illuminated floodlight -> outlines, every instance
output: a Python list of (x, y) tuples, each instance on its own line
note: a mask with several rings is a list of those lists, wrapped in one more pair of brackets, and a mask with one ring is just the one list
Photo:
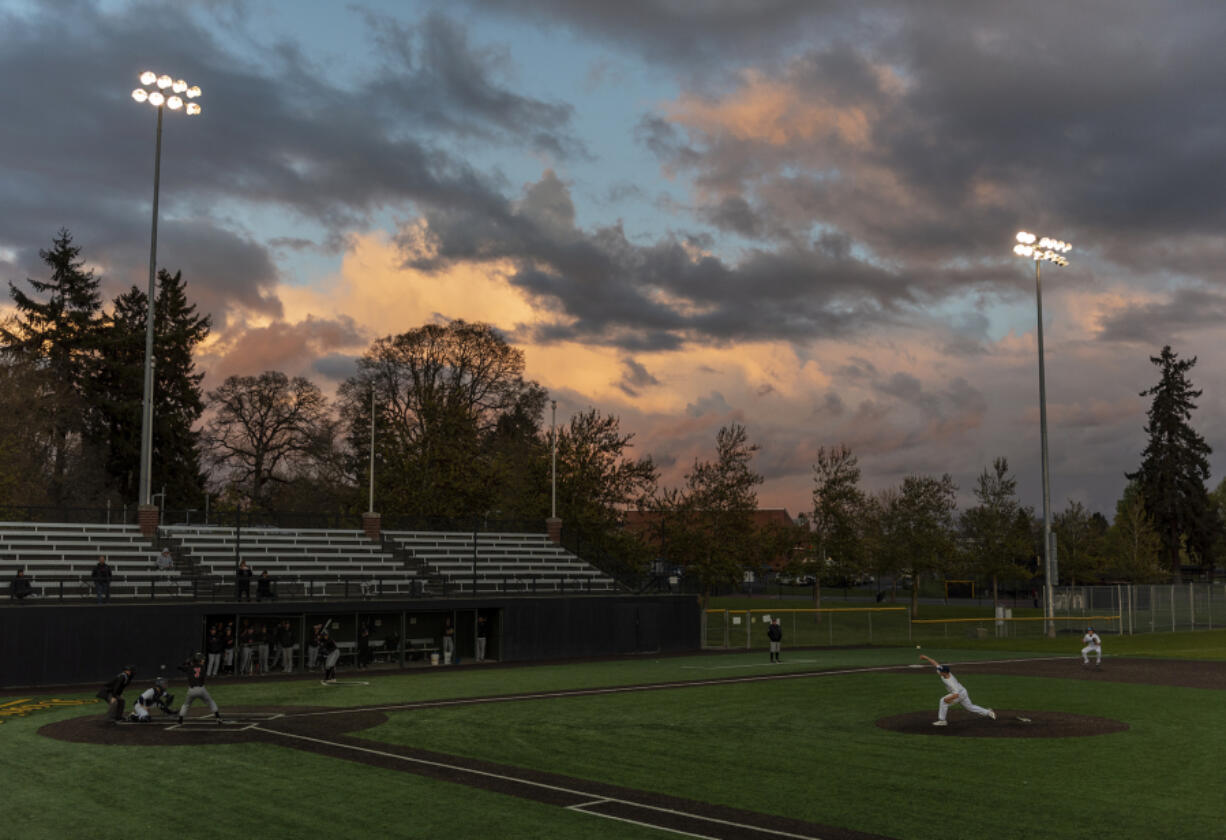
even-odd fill
[(186, 115), (199, 115), (201, 112), (201, 106), (196, 103), (187, 103), (185, 110)]
[(142, 88), (137, 88), (132, 91), (132, 98), (139, 103), (144, 103), (148, 98), (148, 92)]
[(173, 82), (172, 87), (173, 92), (177, 94), (183, 94), (187, 89), (188, 85), (184, 80), (180, 79)]
[(154, 84), (157, 79), (157, 74), (151, 71), (144, 71), (139, 75), (139, 80), (142, 85), (148, 86)]
[(169, 97), (166, 101), (166, 105), (172, 110), (177, 110), (183, 107), (183, 101), (178, 95)]
[(161, 106), (165, 103), (165, 98), (162, 93), (155, 91), (149, 94), (148, 99), (149, 103), (155, 106)]
[(163, 74), (157, 78), (156, 83), (160, 89), (165, 89), (171, 87), (173, 84), (173, 80), (169, 75)]

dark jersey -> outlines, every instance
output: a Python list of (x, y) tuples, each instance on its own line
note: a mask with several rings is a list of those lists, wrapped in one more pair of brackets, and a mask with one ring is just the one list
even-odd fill
[(768, 629), (767, 634), (770, 641), (777, 642), (781, 641), (782, 637), (782, 631), (780, 625), (776, 624), (771, 624)]
[(205, 685), (205, 668), (204, 664), (193, 660), (178, 666), (179, 670), (187, 675), (188, 683), (189, 687), (196, 687)]
[(110, 681), (104, 685), (102, 689), (97, 693), (100, 698), (109, 700), (110, 697), (118, 697), (122, 696), (124, 690), (131, 681), (131, 675), (126, 671), (122, 671)]

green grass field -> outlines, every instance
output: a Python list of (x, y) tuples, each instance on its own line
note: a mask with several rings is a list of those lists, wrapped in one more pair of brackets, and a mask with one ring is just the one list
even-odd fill
[[(1124, 720), (1128, 732), (1070, 739), (935, 738), (890, 732), (873, 725), (882, 716), (933, 708), (943, 689), (928, 671), (867, 672), (830, 676), (395, 712), (361, 737), (900, 838), (1083, 838), (1221, 838), (1221, 691), (978, 674), (967, 682), (977, 702), (1011, 708), (1056, 710)], [(148, 835), (193, 838), (409, 837), (478, 838), (658, 838), (678, 835), (477, 789), (268, 744), (144, 747), (66, 743), (37, 735), (38, 727), (58, 719), (102, 712), (100, 704), (38, 711), (1, 720), (5, 821), (0, 836), (18, 838), (115, 838)], [(842, 670), (915, 662), (914, 646), (786, 651), (783, 666), (769, 666), (761, 652), (523, 667), (448, 669), (369, 675), (371, 685), (329, 690), (314, 680), (219, 683), (211, 689), (221, 706), (368, 706), (434, 699), (676, 681), (814, 669)], [(1106, 638), (1107, 655), (1226, 660), (1226, 632)], [(1070, 654), (1068, 639), (962, 641), (925, 651), (941, 661)], [(38, 696), (0, 697), (0, 705)]]

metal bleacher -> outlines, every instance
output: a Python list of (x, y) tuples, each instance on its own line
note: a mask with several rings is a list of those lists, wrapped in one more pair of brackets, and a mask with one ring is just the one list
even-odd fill
[(556, 545), (543, 533), (451, 532), (383, 530), (384, 543), (390, 545), (437, 588), (456, 593), (517, 593), (582, 592), (605, 593), (618, 591), (618, 584), (610, 577), (570, 552)]
[[(235, 569), (240, 558), (251, 568), (250, 596), (257, 599), (259, 575), (267, 570), (276, 598), (429, 597), (481, 594), (572, 594), (617, 592), (620, 587), (611, 577), (550, 541), (546, 534), (386, 530), (378, 543), (359, 530), (171, 525), (158, 528), (156, 541), (144, 538), (136, 525), (0, 522), (0, 581), (8, 582), (23, 568), (34, 589), (29, 601), (94, 599), (91, 573), (101, 555), (112, 569), (111, 600), (174, 598), (232, 600), (236, 597)], [(171, 549), (175, 568), (159, 571), (155, 561), (163, 546)]]
[(0, 579), (7, 583), (15, 577), (18, 569), (23, 569), (32, 586), (34, 600), (94, 597), (91, 574), (101, 555), (112, 569), (110, 597), (118, 600), (155, 597), (172, 597), (186, 595), (190, 589), (190, 581), (184, 577), (179, 569), (157, 570), (155, 561), (158, 553), (151, 541), (143, 537), (136, 525), (12, 522), (0, 522)]
[(371, 542), (362, 531), (337, 529), (288, 529), (265, 527), (236, 529), (231, 527), (177, 525), (160, 528), (159, 534), (164, 543), (171, 544), (194, 570), (197, 578), (213, 587), (233, 592), (235, 568), (240, 557), (253, 571), (251, 595), (256, 596), (256, 581), (264, 570), (269, 573), (277, 597), (336, 597), (421, 594), (421, 584), (418, 574), (378, 543)]

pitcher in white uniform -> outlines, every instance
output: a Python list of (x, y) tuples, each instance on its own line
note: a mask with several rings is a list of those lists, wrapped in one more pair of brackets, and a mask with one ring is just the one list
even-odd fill
[(992, 709), (978, 706), (972, 702), (966, 689), (952, 674), (949, 666), (940, 664), (926, 655), (921, 654), (920, 658), (926, 660), (935, 667), (948, 692), (940, 701), (938, 711), (938, 720), (932, 725), (943, 727), (948, 725), (947, 718), (949, 708), (953, 705), (960, 704), (969, 711), (978, 715), (996, 719), (996, 714)]

